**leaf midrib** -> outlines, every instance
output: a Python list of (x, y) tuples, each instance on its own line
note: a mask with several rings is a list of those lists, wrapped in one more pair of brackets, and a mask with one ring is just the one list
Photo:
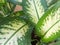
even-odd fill
[(28, 24), (25, 24), (22, 26), (10, 36), (4, 44), (5, 45), (6, 45), (11, 38), (21, 29), (26, 25)]
[(33, 1), (33, 3), (35, 7), (36, 13), (39, 21), (39, 16), (36, 5), (34, 0)]
[(60, 20), (59, 20), (55, 22), (44, 34), (43, 37), (47, 34), (50, 29), (54, 27), (53, 26), (57, 24)]

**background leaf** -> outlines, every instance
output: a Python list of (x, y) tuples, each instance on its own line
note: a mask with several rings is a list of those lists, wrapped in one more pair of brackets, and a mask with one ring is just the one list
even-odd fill
[(12, 14), (14, 10), (16, 5), (11, 4), (11, 3), (6, 1), (6, 3), (4, 5), (0, 6), (0, 15), (1, 17), (5, 17), (11, 14), (11, 12)]

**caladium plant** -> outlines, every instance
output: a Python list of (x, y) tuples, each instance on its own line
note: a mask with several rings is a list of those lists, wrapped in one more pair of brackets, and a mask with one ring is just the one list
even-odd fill
[[(60, 1), (58, 0), (0, 0), (0, 45), (59, 45), (60, 43)], [(15, 12), (14, 12), (16, 5), (18, 5), (22, 6), (22, 10)]]

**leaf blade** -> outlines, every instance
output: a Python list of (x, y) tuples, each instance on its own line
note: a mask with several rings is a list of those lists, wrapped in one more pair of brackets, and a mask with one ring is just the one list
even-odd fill
[[(25, 45), (28, 45), (29, 42), (29, 45), (31, 45), (31, 33), (33, 28), (32, 25), (29, 24), (26, 24), (26, 22), (22, 18), (20, 18), (20, 15), (19, 16), (12, 16), (12, 17), (10, 16), (10, 17), (7, 17), (3, 20), (3, 23), (0, 22), (0, 32), (2, 32), (2, 33), (0, 33), (0, 43), (1, 45), (24, 45), (25, 44)], [(24, 26), (23, 28), (21, 26)], [(22, 28), (22, 29), (19, 29), (19, 28)], [(19, 39), (19, 41), (17, 41)], [(18, 13), (18, 12), (17, 12)], [(20, 12), (19, 13), (20, 13)], [(16, 14), (16, 13), (15, 14)], [(26, 25), (25, 24), (26, 24)], [(25, 25), (25, 26), (24, 25)], [(18, 29), (19, 29), (19, 30)]]
[[(45, 9), (47, 9), (47, 4), (46, 4), (46, 1), (44, 0), (44, 1), (43, 0), (22, 0), (22, 7), (23, 7), (23, 10), (24, 12), (28, 17), (32, 17), (29, 19), (32, 20), (32, 22), (33, 22), (36, 24), (38, 22), (39, 19), (42, 15), (43, 14)], [(43, 6), (45, 6), (43, 7)], [(45, 7), (45, 8), (44, 8)], [(27, 14), (28, 14), (28, 15)]]
[[(42, 36), (42, 41), (46, 42), (50, 42), (50, 41), (54, 40), (59, 37), (60, 31), (59, 32), (60, 20), (60, 12), (59, 14), (60, 10), (60, 4), (59, 6), (60, 1), (55, 4), (54, 5), (54, 6), (49, 9), (40, 19), (40, 20), (37, 25), (36, 28), (37, 28), (36, 32), (37, 30), (37, 34), (38, 36)], [(43, 33), (42, 34), (42, 32), (43, 32)]]

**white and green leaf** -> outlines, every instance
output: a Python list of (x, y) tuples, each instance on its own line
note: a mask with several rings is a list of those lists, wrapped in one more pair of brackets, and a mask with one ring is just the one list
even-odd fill
[(43, 36), (41, 37), (43, 42), (49, 42), (54, 40), (59, 37), (60, 37), (60, 1), (59, 1), (55, 4), (53, 4), (55, 5), (51, 7), (40, 19), (36, 26), (36, 30), (37, 28), (36, 32), (38, 36)]
[(0, 20), (0, 45), (29, 45), (27, 44), (31, 45), (31, 33), (33, 28), (31, 24), (28, 24), (22, 19), (18, 16), (12, 16), (4, 18), (3, 18), (1, 22)]
[(36, 24), (41, 16), (45, 13), (44, 12), (47, 8), (47, 4), (45, 0), (22, 0), (22, 7), (25, 14), (29, 17), (31, 17), (30, 20)]
[(0, 6), (0, 15), (1, 17), (5, 17), (8, 16), (12, 11), (12, 14), (14, 10), (16, 5), (11, 4), (13, 3), (8, 3), (6, 0), (6, 3), (4, 5)]

